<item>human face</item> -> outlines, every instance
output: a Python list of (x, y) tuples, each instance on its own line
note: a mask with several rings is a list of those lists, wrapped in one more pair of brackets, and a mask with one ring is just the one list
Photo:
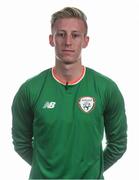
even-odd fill
[(79, 19), (75, 18), (63, 18), (58, 20), (57, 19), (52, 29), (52, 33), (49, 37), (49, 41), (52, 47), (53, 45), (55, 48), (56, 61), (59, 61), (65, 64), (72, 64), (76, 62), (81, 62), (81, 52), (83, 47), (84, 49), (87, 45), (89, 40), (89, 37), (85, 35), (86, 29), (83, 21)]

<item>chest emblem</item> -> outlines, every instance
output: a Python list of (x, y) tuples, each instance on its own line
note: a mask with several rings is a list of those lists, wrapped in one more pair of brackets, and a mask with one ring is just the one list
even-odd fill
[(85, 112), (88, 113), (94, 109), (95, 107), (96, 102), (95, 98), (88, 96), (84, 97), (81, 97), (78, 102), (80, 109)]

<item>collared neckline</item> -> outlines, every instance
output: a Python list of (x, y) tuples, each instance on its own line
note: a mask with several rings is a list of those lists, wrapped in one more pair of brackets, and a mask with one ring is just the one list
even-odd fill
[(52, 75), (55, 80), (61, 84), (66, 85), (67, 85), (68, 82), (68, 85), (73, 85), (77, 84), (84, 78), (86, 71), (86, 67), (84, 66), (82, 66), (82, 71), (80, 76), (74, 80), (66, 82), (66, 81), (62, 79), (56, 74), (56, 70), (54, 66), (51, 70), (52, 74)]

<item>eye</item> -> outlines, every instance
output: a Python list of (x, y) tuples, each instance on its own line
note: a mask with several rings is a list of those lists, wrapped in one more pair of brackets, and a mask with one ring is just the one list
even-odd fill
[(78, 33), (73, 33), (72, 36), (73, 39), (80, 37), (80, 34)]
[(59, 32), (56, 34), (59, 38), (60, 37), (64, 38), (65, 37), (65, 33), (63, 32)]

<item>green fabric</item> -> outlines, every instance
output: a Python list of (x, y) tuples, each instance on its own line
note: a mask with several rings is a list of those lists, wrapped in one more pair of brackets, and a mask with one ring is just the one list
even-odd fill
[[(126, 150), (127, 138), (127, 127), (125, 111), (123, 98), (116, 84), (110, 79), (91, 69), (87, 68), (84, 78), (78, 83), (74, 85), (70, 85), (66, 88), (54, 79), (51, 72), (51, 68), (30, 79), (21, 86), (14, 99), (12, 106), (13, 121), (12, 130), (13, 141), (15, 149), (19, 155), (31, 165), (30, 179), (103, 179), (103, 172), (116, 162), (123, 154)], [(91, 97), (93, 101), (92, 109), (87, 112), (84, 111), (86, 107), (80, 107), (80, 101), (81, 99), (86, 102), (86, 97)], [(102, 148), (102, 142), (104, 131), (106, 132), (107, 145), (104, 151)]]

